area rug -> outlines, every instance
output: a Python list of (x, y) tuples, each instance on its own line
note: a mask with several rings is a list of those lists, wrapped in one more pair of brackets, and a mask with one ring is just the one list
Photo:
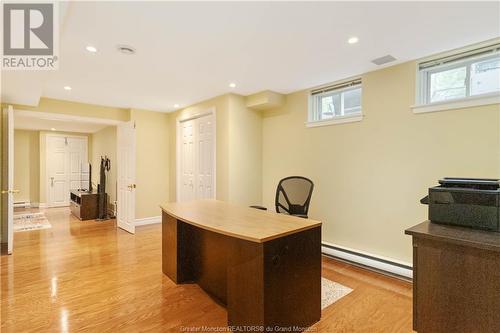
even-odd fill
[(18, 232), (25, 231), (45, 229), (51, 228), (51, 225), (43, 213), (28, 213), (22, 214), (14, 215), (13, 228), (14, 232)]
[(321, 297), (322, 301), (321, 308), (322, 310), (329, 306), (348, 294), (352, 291), (352, 289), (340, 284), (325, 278), (321, 278), (322, 282)]

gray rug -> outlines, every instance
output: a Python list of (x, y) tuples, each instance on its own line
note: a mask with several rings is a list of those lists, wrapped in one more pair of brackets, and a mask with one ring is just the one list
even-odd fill
[(321, 279), (322, 283), (322, 288), (321, 292), (322, 296), (322, 301), (321, 308), (322, 310), (329, 306), (348, 294), (352, 291), (352, 289), (340, 284), (322, 277)]
[(46, 229), (51, 228), (51, 225), (43, 213), (26, 213), (22, 214), (14, 215), (13, 220), (13, 228), (14, 232), (18, 232), (36, 230)]

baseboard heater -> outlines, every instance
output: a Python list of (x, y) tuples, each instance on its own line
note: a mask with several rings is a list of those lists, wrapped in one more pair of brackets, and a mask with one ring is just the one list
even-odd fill
[(411, 265), (366, 253), (337, 245), (322, 242), (322, 252), (324, 255), (340, 259), (348, 262), (357, 265), (382, 273), (402, 278), (406, 280), (413, 278), (413, 270)]
[(30, 208), (31, 206), (31, 205), (30, 201), (21, 201), (17, 202), (14, 202), (13, 207), (16, 208)]

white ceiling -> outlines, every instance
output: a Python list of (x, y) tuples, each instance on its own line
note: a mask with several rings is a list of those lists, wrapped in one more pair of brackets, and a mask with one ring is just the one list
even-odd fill
[[(284, 93), (315, 86), (378, 69), (370, 60), (389, 54), (403, 62), (500, 36), (500, 2), (217, 2), (74, 2), (68, 5), (61, 30), (59, 71), (46, 72), (2, 72), (2, 102), (36, 105), (40, 96), (112, 106), (140, 108), (161, 111), (172, 111), (174, 103), (184, 106), (231, 91), (245, 95), (268, 89)], [(116, 52), (116, 44), (129, 44), (137, 49), (137, 53), (130, 57)], [(345, 42), (351, 36), (359, 37), (359, 44), (350, 45)], [(88, 44), (98, 48), (97, 54), (91, 54), (84, 49)], [(234, 90), (228, 87), (230, 81), (238, 84)], [(74, 88), (68, 92), (62, 88), (67, 85)]]

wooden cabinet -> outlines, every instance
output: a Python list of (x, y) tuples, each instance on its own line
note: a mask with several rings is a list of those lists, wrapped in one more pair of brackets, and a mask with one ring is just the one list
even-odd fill
[(70, 194), (70, 209), (72, 214), (81, 220), (98, 219), (98, 202), (99, 194), (96, 192), (87, 192), (75, 190), (72, 190)]
[(413, 237), (414, 292), (413, 319), (414, 330), (420, 333), (469, 333), (473, 332), (490, 333), (500, 332), (500, 233), (477, 230), (466, 228), (441, 225), (425, 222), (409, 229), (405, 233)]

